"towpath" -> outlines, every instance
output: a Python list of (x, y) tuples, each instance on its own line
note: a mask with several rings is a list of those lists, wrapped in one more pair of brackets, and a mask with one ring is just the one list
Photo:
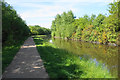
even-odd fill
[(49, 77), (44, 67), (43, 62), (37, 50), (34, 42), (32, 37), (30, 37), (25, 41), (23, 46), (21, 46), (20, 50), (18, 52), (9, 66), (8, 66), (3, 74), (2, 78), (4, 79), (7, 78), (49, 78)]

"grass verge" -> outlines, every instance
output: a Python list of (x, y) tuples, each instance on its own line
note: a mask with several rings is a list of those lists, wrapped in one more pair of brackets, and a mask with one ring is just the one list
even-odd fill
[(4, 72), (6, 67), (9, 65), (18, 51), (23, 43), (24, 43), (25, 39), (27, 39), (27, 37), (23, 39), (24, 40), (19, 41), (14, 44), (8, 45), (3, 46), (2, 51), (2, 72)]
[(44, 65), (51, 79), (52, 78), (113, 78), (110, 74), (108, 70), (107, 71), (106, 67), (103, 67), (100, 63), (96, 65), (97, 64), (93, 61), (84, 59), (85, 58), (80, 59), (80, 57), (69, 52), (63, 49), (57, 48), (54, 44), (50, 43), (45, 39), (39, 36), (40, 37), (34, 37), (34, 40), (41, 57), (44, 63)]

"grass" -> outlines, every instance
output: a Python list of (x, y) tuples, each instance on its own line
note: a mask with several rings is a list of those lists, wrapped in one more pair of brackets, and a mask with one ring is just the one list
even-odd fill
[(51, 79), (52, 78), (114, 78), (114, 77), (110, 75), (109, 71), (108, 71), (105, 66), (104, 68), (101, 64), (102, 63), (97, 64), (93, 61), (84, 59), (85, 58), (80, 59), (80, 57), (63, 49), (58, 48), (53, 44), (48, 42), (47, 39), (46, 39), (39, 37), (41, 36), (37, 37), (35, 35), (34, 40), (37, 47), (38, 52), (39, 52), (42, 59), (44, 63), (44, 65)]
[(24, 41), (26, 38), (22, 40), (15, 43), (16, 44), (7, 45), (3, 46), (2, 51), (2, 72), (4, 72), (6, 67), (9, 65), (18, 51), (23, 43), (24, 43)]

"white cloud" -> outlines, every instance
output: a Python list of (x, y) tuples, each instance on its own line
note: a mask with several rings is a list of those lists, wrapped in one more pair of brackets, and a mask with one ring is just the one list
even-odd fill
[(71, 10), (75, 12), (76, 11), (78, 10), (74, 8), (70, 8), (70, 5), (62, 6), (54, 5), (56, 6), (46, 6), (42, 7), (44, 6), (38, 6), (42, 8), (33, 10), (28, 10), (24, 12), (23, 11), (20, 15), (24, 18), (35, 17), (54, 17), (57, 15), (55, 14), (60, 14), (64, 11), (66, 11)]
[[(75, 13), (82, 11), (83, 11), (80, 7), (76, 7), (76, 5), (89, 5), (91, 3), (99, 3), (97, 2), (105, 3), (109, 3), (113, 1), (114, 0), (5, 0), (9, 3), (14, 7), (18, 6), (17, 7), (22, 9), (23, 10), (18, 12), (21, 17), (25, 20), (26, 20), (27, 24), (30, 25), (38, 25), (45, 26), (50, 28), (52, 20), (54, 19), (57, 14), (61, 14), (64, 11), (72, 10)], [(44, 4), (41, 2), (50, 2), (53, 4)], [(26, 10), (23, 9), (25, 8)]]
[[(14, 0), (9, 0), (10, 4), (11, 3), (15, 3), (24, 2), (112, 2), (114, 0), (16, 0), (12, 1)], [(7, 1), (9, 1), (7, 0), (5, 0)]]
[(51, 24), (52, 23), (47, 22), (49, 23), (41, 23), (43, 24), (39, 23), (32, 23), (29, 25), (40, 25), (42, 27), (49, 28), (50, 30)]
[(49, 24), (43, 23), (38, 23), (44, 26), (50, 27), (51, 25), (52, 20), (54, 19), (57, 14), (60, 14), (64, 12), (62, 11), (66, 11), (71, 10), (75, 12), (76, 10), (77, 12), (77, 9), (71, 6), (75, 6), (71, 3), (72, 4), (67, 4), (63, 5), (65, 4), (61, 4), (47, 5), (41, 5), (35, 4), (31, 3), (33, 4), (29, 3), (31, 4), (27, 3), (27, 4), (31, 5), (28, 7), (34, 7), (38, 9), (32, 10), (28, 10), (24, 12), (20, 13), (20, 15), (24, 20), (33, 19), (35, 20), (35, 18), (38, 19), (39, 17), (40, 21), (39, 19), (40, 22), (46, 21), (44, 22), (49, 21)]
[[(71, 9), (71, 10), (75, 12), (76, 10), (77, 12), (76, 8), (71, 7), (71, 4), (68, 4), (64, 6), (63, 4), (58, 4), (60, 5), (55, 4), (54, 6), (48, 5), (42, 5), (36, 6), (32, 6), (30, 7), (35, 7), (38, 9), (32, 10), (28, 10), (22, 13), (21, 12), (21, 17), (25, 20), (27, 20), (29, 26), (30, 25), (39, 25), (44, 27), (49, 28), (51, 27), (52, 19), (53, 21), (55, 17), (57, 14), (61, 14), (64, 12), (62, 11), (67, 11)], [(33, 21), (28, 21), (28, 20), (32, 20)]]

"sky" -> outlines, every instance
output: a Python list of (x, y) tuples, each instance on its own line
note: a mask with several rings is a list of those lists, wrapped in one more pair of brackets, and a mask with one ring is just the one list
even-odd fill
[(52, 23), (52, 20), (54, 20), (56, 15), (58, 14), (62, 14), (64, 12), (69, 12), (67, 11), (72, 10), (74, 14), (75, 17), (76, 15), (76, 18), (82, 17), (86, 14), (90, 16), (91, 15), (93, 14), (98, 15), (100, 13), (106, 15), (106, 16), (109, 15), (108, 10), (109, 5), (107, 5), (113, 1), (114, 0), (5, 0), (6, 2), (12, 6), (13, 6), (13, 7), (17, 12), (22, 19), (25, 20), (26, 24), (29, 25), (40, 25), (42, 27), (50, 28)]

